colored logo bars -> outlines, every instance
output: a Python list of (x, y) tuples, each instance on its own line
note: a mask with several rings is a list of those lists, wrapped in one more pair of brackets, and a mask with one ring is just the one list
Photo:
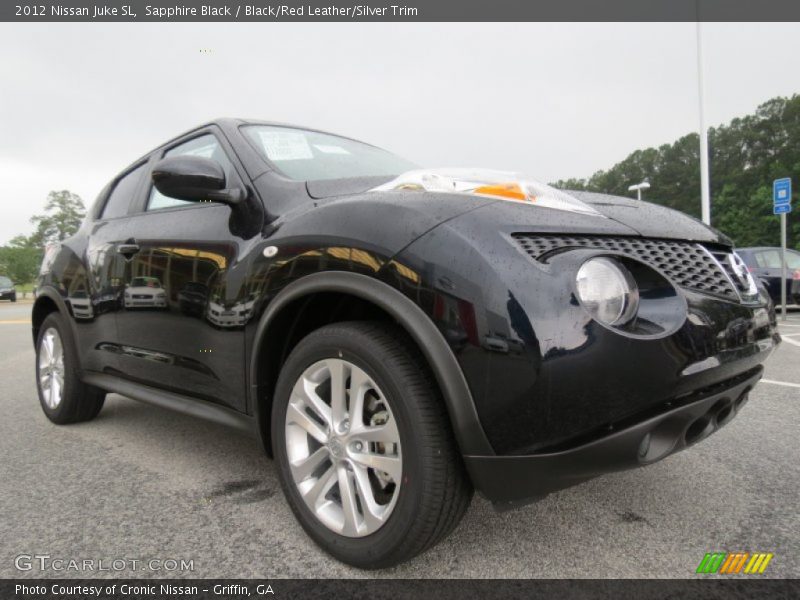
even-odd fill
[(733, 553), (718, 552), (716, 553), (706, 553), (700, 564), (697, 568), (696, 573), (711, 574), (715, 573), (722, 574), (760, 574), (764, 572), (774, 555), (773, 553), (749, 553), (745, 552)]

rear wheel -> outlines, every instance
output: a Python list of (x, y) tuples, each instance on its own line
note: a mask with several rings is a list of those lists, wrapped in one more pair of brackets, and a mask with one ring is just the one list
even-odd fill
[(472, 492), (450, 430), (448, 417), (426, 366), (401, 330), (381, 323), (353, 322), (325, 326), (304, 338), (291, 353), (280, 374), (273, 405), (272, 424), (273, 448), (285, 494), (301, 525), (316, 542), (337, 559), (362, 568), (376, 568), (389, 566), (405, 561), (435, 544), (457, 526), (468, 505)]
[(40, 327), (36, 347), (36, 364), (37, 386), (40, 402), (45, 415), (54, 423), (65, 424), (91, 420), (99, 413), (103, 404), (107, 392), (80, 382), (78, 360), (70, 330), (60, 313), (54, 312), (47, 316)]

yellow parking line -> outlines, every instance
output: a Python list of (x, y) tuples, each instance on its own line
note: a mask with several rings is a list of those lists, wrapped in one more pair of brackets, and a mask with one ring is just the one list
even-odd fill
[(0, 320), (0, 324), (29, 324), (32, 322), (28, 319), (24, 319), (20, 320)]

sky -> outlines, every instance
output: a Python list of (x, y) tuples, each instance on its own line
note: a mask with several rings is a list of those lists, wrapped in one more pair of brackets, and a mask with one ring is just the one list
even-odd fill
[[(30, 217), (42, 211), (49, 190), (69, 189), (90, 205), (103, 185), (139, 156), (183, 131), (220, 116), (258, 118), (319, 128), (376, 144), (427, 167), (482, 167), (518, 171), (540, 181), (586, 176), (611, 166), (636, 149), (668, 143), (699, 127), (696, 27), (695, 23), (559, 24), (258, 23), (202, 24), (85, 23), (52, 25), (4, 23), (0, 25), (0, 201), (0, 244), (31, 231)], [(800, 93), (800, 24), (710, 24), (702, 26), (707, 125), (715, 126), (748, 113), (770, 97)]]

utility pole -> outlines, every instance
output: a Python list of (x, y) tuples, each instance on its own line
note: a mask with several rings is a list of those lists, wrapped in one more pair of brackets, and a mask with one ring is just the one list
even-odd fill
[[(708, 134), (705, 122), (705, 112), (702, 49), (701, 23), (698, 19), (696, 27), (698, 90), (700, 130), (700, 157), (701, 179), (701, 206), (702, 220), (706, 225), (711, 225), (711, 210), (709, 160), (708, 139)], [(698, 1), (698, 18), (699, 20), (699, 0)]]

